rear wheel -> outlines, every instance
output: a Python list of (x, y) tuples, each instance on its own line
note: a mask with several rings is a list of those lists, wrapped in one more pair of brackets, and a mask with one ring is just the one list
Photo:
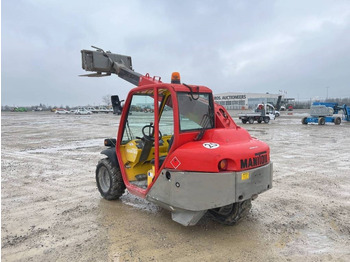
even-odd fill
[(308, 124), (307, 119), (307, 117), (303, 117), (305, 118), (302, 118), (302, 124), (307, 125)]
[(247, 120), (246, 119), (242, 119), (242, 123), (245, 124), (247, 123)]
[(269, 117), (265, 117), (267, 118), (264, 118), (264, 121), (266, 124), (269, 123), (270, 118)]
[(324, 125), (325, 123), (325, 118), (324, 117), (320, 117), (318, 120), (318, 125)]
[(248, 120), (249, 124), (253, 124), (254, 122), (254, 118), (250, 117)]
[(117, 199), (124, 194), (125, 190), (125, 185), (123, 181), (120, 169), (112, 164), (108, 157), (99, 161), (96, 170), (96, 181), (98, 189), (102, 196), (104, 198), (108, 200), (113, 200)]
[(212, 209), (208, 211), (211, 216), (212, 219), (220, 223), (227, 225), (233, 225), (239, 221), (242, 218), (246, 216), (251, 208), (252, 204), (251, 203), (251, 199), (240, 202), (239, 202), (228, 205), (223, 207)]
[(256, 121), (259, 123), (263, 122), (262, 121), (262, 118), (260, 118)]
[(339, 125), (341, 122), (341, 118), (340, 117), (336, 117), (334, 121), (335, 125)]

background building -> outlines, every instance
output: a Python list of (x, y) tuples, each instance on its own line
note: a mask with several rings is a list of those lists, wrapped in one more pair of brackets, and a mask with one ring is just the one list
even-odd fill
[[(222, 105), (227, 109), (255, 109), (258, 104), (265, 103), (270, 103), (274, 105), (277, 103), (278, 98), (279, 94), (273, 94), (265, 93), (267, 94), (257, 93), (223, 93), (221, 94), (215, 94), (214, 97), (215, 102), (216, 102)], [(282, 101), (283, 99), (283, 94), (282, 96)]]

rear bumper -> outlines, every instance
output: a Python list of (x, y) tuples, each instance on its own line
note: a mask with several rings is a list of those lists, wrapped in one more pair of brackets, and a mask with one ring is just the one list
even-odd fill
[(201, 211), (223, 206), (249, 199), (267, 190), (272, 188), (273, 166), (272, 162), (264, 166), (242, 172), (213, 173), (191, 172), (182, 172), (164, 169), (147, 195), (147, 199), (169, 210), (174, 211), (188, 210), (189, 211)]

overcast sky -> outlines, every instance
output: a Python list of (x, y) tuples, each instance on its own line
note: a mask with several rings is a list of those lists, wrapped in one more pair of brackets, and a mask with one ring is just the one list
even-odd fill
[(350, 97), (350, 1), (244, 1), (214, 1), (204, 0), (192, 1), (128, 0), (100, 1), (77, 0), (73, 1), (23, 0), (16, 1), (2, 0), (1, 21), (1, 105), (36, 105), (40, 103), (59, 106), (94, 105), (102, 104), (102, 97), (108, 94), (117, 94), (123, 99), (133, 86), (114, 75), (103, 78), (84, 78), (77, 75), (87, 73), (81, 69), (81, 49), (89, 49), (94, 45), (115, 53), (130, 55), (133, 60), (133, 67), (138, 73), (160, 76), (164, 82), (169, 82), (172, 71), (180, 71), (181, 81), (188, 84), (198, 84), (208, 86), (216, 94), (228, 92), (251, 92), (272, 93), (287, 92), (287, 96), (302, 100), (314, 98), (336, 97)]

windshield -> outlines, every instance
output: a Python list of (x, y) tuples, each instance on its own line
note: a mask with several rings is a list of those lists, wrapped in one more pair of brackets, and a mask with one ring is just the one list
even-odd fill
[(180, 130), (183, 131), (214, 128), (214, 119), (212, 101), (210, 93), (191, 94), (186, 92), (178, 92), (177, 95), (179, 110), (180, 126)]

